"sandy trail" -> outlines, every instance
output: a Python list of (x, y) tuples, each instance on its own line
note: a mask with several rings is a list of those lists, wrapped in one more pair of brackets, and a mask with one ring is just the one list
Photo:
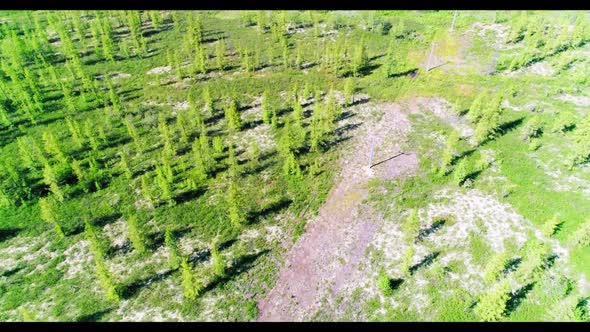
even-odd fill
[[(367, 182), (371, 177), (394, 178), (415, 170), (419, 164), (416, 155), (408, 151), (394, 158), (383, 161), (397, 154), (410, 128), (410, 121), (397, 104), (377, 105), (385, 115), (378, 121), (368, 119), (353, 140), (353, 149), (341, 159), (342, 170), (324, 205), (320, 208), (318, 216), (308, 222), (305, 232), (290, 250), (275, 286), (259, 304), (259, 321), (295, 321), (308, 320), (310, 315), (322, 307), (322, 301), (333, 301), (343, 286), (359, 278), (358, 266), (379, 225), (371, 213), (358, 214), (360, 208), (364, 206), (363, 202), (368, 197)], [(377, 146), (373, 163), (384, 161), (370, 169), (368, 163), (373, 143)]]

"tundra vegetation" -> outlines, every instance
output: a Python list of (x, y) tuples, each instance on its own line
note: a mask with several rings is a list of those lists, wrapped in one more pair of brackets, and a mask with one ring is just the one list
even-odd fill
[[(452, 32), (453, 11), (38, 11), (0, 12), (0, 321), (257, 320), (259, 303), (274, 286), (285, 257), (327, 198), (354, 139), (366, 120), (380, 117), (369, 109), (393, 102), (403, 106), (412, 126), (404, 149), (418, 155), (420, 165), (414, 175), (370, 181), (368, 206), (382, 224), (379, 230), (395, 252), (374, 243), (363, 259), (368, 272), (364, 285), (342, 291), (343, 310), (327, 307), (304, 319), (486, 321), (589, 321), (590, 285), (590, 157), (590, 16), (585, 12), (495, 12), (459, 11)], [(479, 204), (468, 210), (453, 210), (454, 197)], [(457, 226), (466, 237), (458, 238), (444, 231)], [(435, 102), (411, 109), (420, 98)], [(500, 237), (493, 228), (507, 225), (508, 231)]]

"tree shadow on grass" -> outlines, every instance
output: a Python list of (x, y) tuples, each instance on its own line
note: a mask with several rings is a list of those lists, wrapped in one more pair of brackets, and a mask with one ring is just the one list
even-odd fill
[[(155, 232), (148, 234), (147, 239), (148, 244), (147, 247), (151, 250), (155, 250), (159, 247), (163, 245), (165, 240), (165, 234), (164, 230), (159, 232)], [(188, 226), (180, 228), (171, 231), (173, 237), (177, 239), (182, 237), (191, 231), (193, 227)]]
[(115, 147), (122, 145), (126, 145), (132, 141), (131, 138), (126, 136), (121, 135), (117, 137), (113, 137), (109, 138), (107, 143), (102, 146), (103, 150), (104, 149)]
[(248, 219), (248, 224), (253, 224), (257, 223), (266, 217), (277, 213), (284, 209), (288, 208), (292, 202), (292, 200), (285, 198), (281, 198), (281, 199), (270, 204), (263, 208), (258, 211), (251, 213)]
[(420, 242), (420, 241), (441, 229), (442, 227), (446, 222), (446, 220), (442, 219), (436, 220), (433, 224), (426, 228), (420, 230), (418, 235), (416, 239), (416, 242)]
[(117, 220), (122, 217), (122, 214), (118, 212), (112, 214), (104, 216), (97, 217), (92, 220), (93, 224), (99, 227), (103, 227)]
[(343, 142), (350, 140), (353, 136), (345, 136), (343, 137), (339, 137), (331, 141), (321, 144), (321, 151), (325, 153)]
[[(360, 70), (359, 71), (360, 76), (367, 76), (371, 74), (377, 69), (383, 65), (380, 64), (369, 64), (369, 65), (365, 67)], [(354, 76), (354, 73), (352, 71), (348, 71), (344, 73), (343, 72), (342, 77), (349, 77)]]
[(106, 257), (112, 258), (113, 257), (117, 255), (124, 255), (132, 252), (133, 250), (131, 243), (128, 239), (121, 245), (111, 247), (107, 250)]
[(217, 123), (219, 121), (224, 118), (225, 114), (221, 111), (216, 111), (213, 115), (209, 117), (204, 120), (204, 123), (209, 126), (209, 125), (213, 125)]
[(535, 284), (535, 282), (534, 282), (524, 286), (512, 293), (511, 292), (510, 299), (506, 302), (506, 307), (505, 314), (508, 315), (515, 311), (522, 302), (526, 297), (528, 293), (532, 290)]
[(202, 250), (197, 250), (192, 252), (189, 256), (188, 261), (193, 267), (198, 264), (207, 261), (211, 255), (210, 250), (208, 249), (200, 249)]
[(105, 315), (111, 312), (116, 308), (112, 307), (106, 309), (100, 310), (90, 314), (82, 315), (77, 318), (76, 317), (76, 322), (94, 322), (98, 321)]
[(340, 114), (336, 120), (339, 121), (340, 121), (356, 116), (356, 114), (355, 113), (348, 110), (346, 110)]
[(515, 129), (522, 124), (525, 118), (526, 117), (520, 117), (520, 118), (510, 121), (504, 123), (500, 125), (497, 131), (498, 135), (502, 136)]
[(338, 136), (346, 133), (359, 127), (364, 123), (360, 122), (358, 123), (350, 123), (338, 128), (334, 131), (334, 134)]
[(417, 68), (414, 68), (401, 72), (393, 74), (390, 75), (389, 78), (398, 78), (403, 76), (414, 75), (414, 78), (417, 73), (419, 69)]
[(356, 106), (358, 105), (365, 104), (369, 102), (370, 98), (356, 98), (352, 103), (347, 106), (348, 107)]
[(255, 128), (263, 123), (263, 121), (261, 120), (252, 120), (243, 124), (242, 129), (242, 130), (246, 130)]
[(436, 258), (440, 255), (440, 252), (435, 252), (426, 256), (418, 263), (410, 267), (409, 271), (412, 276), (416, 271), (420, 269), (428, 266), (432, 264)]
[(11, 128), (1, 129), (0, 132), (0, 147), (2, 147), (11, 143), (15, 141), (19, 137), (24, 136), (24, 134), (14, 127), (15, 128)]
[(154, 164), (151, 164), (147, 165), (138, 170), (137, 170), (132, 173), (132, 179), (139, 177), (148, 172), (153, 171), (155, 170), (155, 166)]
[(20, 265), (10, 270), (5, 271), (0, 274), (0, 277), (6, 277), (6, 278), (10, 277), (20, 271), (24, 269), (24, 266)]
[(228, 268), (227, 268), (225, 276), (217, 276), (205, 287), (204, 292), (206, 292), (215, 289), (219, 285), (223, 284), (233, 279), (256, 265), (255, 263), (258, 258), (266, 254), (271, 251), (268, 249), (266, 249), (254, 254), (250, 254), (242, 256), (233, 262), (233, 264)]
[(201, 187), (182, 192), (174, 197), (174, 201), (178, 204), (181, 204), (192, 200), (197, 199), (201, 196), (206, 192), (206, 188), (202, 185)]
[(543, 268), (546, 270), (552, 267), (555, 263), (555, 261), (560, 257), (556, 254), (552, 254), (547, 257), (546, 258), (543, 263)]
[[(198, 264), (207, 260), (208, 260), (211, 255), (210, 248), (204, 249), (197, 249), (192, 251), (189, 255), (188, 261), (191, 263), (193, 267)], [(217, 247), (221, 251), (227, 250), (229, 248), (238, 240), (234, 238), (223, 242)]]
[(124, 299), (128, 299), (134, 296), (138, 293), (140, 289), (151, 284), (152, 283), (161, 281), (167, 278), (173, 274), (178, 269), (171, 269), (162, 273), (158, 273), (152, 276), (134, 281), (128, 284), (122, 286), (121, 297)]
[(259, 173), (265, 169), (277, 163), (276, 161), (272, 160), (271, 161), (261, 162), (259, 162), (258, 166), (254, 168), (249, 168), (242, 173), (243, 175), (248, 176), (246, 175), (251, 175)]
[(399, 287), (403, 284), (404, 280), (400, 278), (396, 278), (398, 279), (389, 279), (389, 285), (390, 289), (394, 291), (395, 290), (399, 289)]
[(2, 242), (12, 238), (18, 235), (22, 229), (18, 228), (3, 228), (5, 229), (0, 229), (0, 242)]
[(482, 146), (493, 140), (505, 135), (510, 132), (514, 130), (523, 123), (525, 117), (520, 117), (520, 118), (506, 122), (500, 125), (497, 129), (495, 135), (489, 137), (483, 140), (478, 146)]
[(552, 235), (554, 235), (562, 231), (563, 227), (564, 227), (565, 221), (561, 221), (563, 222), (558, 223), (556, 226)]
[(164, 26), (160, 27), (162, 28), (156, 29), (153, 28), (142, 31), (143, 38), (144, 37), (149, 37), (153, 35), (158, 34), (162, 32), (167, 31), (172, 29), (172, 25), (168, 25)]
[(522, 262), (522, 258), (519, 257), (511, 259), (505, 264), (504, 268), (505, 269), (501, 272), (505, 275), (511, 272), (515, 271)]
[(277, 117), (282, 117), (282, 116), (287, 114), (293, 112), (293, 109), (290, 107), (286, 107), (278, 110), (276, 112)]
[(466, 150), (453, 157), (451, 161), (451, 165), (455, 165), (459, 162), (458, 161), (471, 155), (477, 150), (475, 149), (469, 149), (467, 150)]

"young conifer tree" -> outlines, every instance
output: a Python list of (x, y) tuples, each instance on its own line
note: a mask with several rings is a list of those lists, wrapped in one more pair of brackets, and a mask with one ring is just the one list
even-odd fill
[(177, 238), (175, 237), (170, 228), (166, 228), (165, 233), (165, 245), (170, 252), (168, 263), (170, 268), (174, 270), (178, 268), (182, 259), (180, 250)]
[(226, 196), (226, 199), (228, 207), (228, 215), (231, 223), (236, 229), (240, 229), (246, 221), (244, 214), (241, 208), (239, 192), (237, 187), (236, 180), (232, 178), (229, 185)]
[(134, 250), (140, 255), (147, 251), (147, 236), (145, 232), (144, 226), (140, 222), (138, 216), (135, 214), (131, 214), (126, 218), (127, 220), (128, 237), (132, 244)]
[(98, 152), (100, 148), (100, 143), (97, 136), (98, 136), (95, 131), (96, 125), (91, 124), (90, 120), (86, 120), (84, 123), (83, 128), (84, 135), (90, 146), (94, 152)]
[(460, 138), (457, 132), (453, 130), (449, 135), (446, 142), (446, 146), (442, 154), (441, 160), (441, 164), (439, 173), (442, 175), (447, 175), (450, 171), (450, 167), (453, 161), (457, 155), (457, 148)]
[(202, 97), (205, 109), (206, 112), (210, 115), (212, 115), (214, 111), (213, 100), (210, 93), (208, 86), (205, 86), (202, 93)]
[(127, 180), (130, 181), (132, 178), (132, 174), (133, 174), (130, 168), (129, 163), (127, 157), (127, 152), (125, 151), (121, 151), (120, 154), (120, 167)]
[(71, 167), (78, 181), (79, 182), (85, 181), (84, 180), (85, 178), (84, 173), (82, 169), (81, 164), (79, 161), (74, 158), (71, 163)]
[(206, 130), (201, 130), (201, 134), (199, 136), (199, 142), (201, 155), (203, 159), (204, 167), (205, 172), (210, 173), (215, 169), (216, 165), (216, 161), (214, 157), (212, 152), (209, 138), (207, 135)]
[(173, 142), (172, 134), (170, 129), (166, 121), (164, 113), (160, 113), (158, 117), (158, 128), (161, 137), (164, 143), (164, 152), (168, 158), (173, 157), (176, 153)]
[(509, 298), (510, 285), (506, 279), (493, 288), (482, 295), (476, 305), (473, 311), (476, 316), (482, 321), (489, 322), (502, 320), (506, 308), (506, 304)]
[(104, 261), (102, 257), (98, 256), (94, 256), (95, 262), (95, 269), (99, 283), (99, 284), (103, 289), (106, 293), (106, 297), (108, 300), (117, 302), (120, 301), (121, 295), (121, 287), (112, 279), (114, 279), (111, 273), (106, 266)]
[(211, 249), (212, 267), (214, 274), (218, 277), (225, 277), (226, 273), (226, 269), (224, 260), (220, 253), (219, 252), (219, 246), (217, 238), (214, 238), (211, 243)]
[(216, 61), (217, 69), (222, 71), (226, 69), (225, 55), (226, 45), (224, 39), (222, 39), (217, 42), (215, 50), (216, 58), (215, 56)]
[(203, 155), (199, 141), (194, 141), (192, 146), (192, 150), (194, 167), (194, 175), (196, 183), (200, 183), (207, 179), (207, 171)]
[(187, 257), (182, 257), (180, 266), (182, 277), (182, 281), (183, 293), (184, 297), (188, 300), (193, 300), (197, 298), (203, 290), (204, 288), (201, 282), (197, 279), (189, 262)]
[(402, 230), (407, 242), (413, 243), (416, 239), (419, 233), (420, 227), (420, 223), (417, 211), (416, 209), (413, 209), (402, 225)]
[(136, 151), (139, 155), (142, 151), (142, 143), (137, 129), (134, 125), (131, 117), (127, 116), (124, 120), (124, 123), (127, 129), (127, 131), (129, 135), (132, 139), (134, 143), (136, 148)]
[(43, 182), (48, 185), (50, 190), (54, 195), (58, 202), (64, 202), (64, 194), (59, 185), (57, 178), (53, 169), (48, 163), (45, 163), (43, 171)]
[(55, 157), (60, 163), (65, 164), (67, 163), (67, 159), (65, 155), (62, 151), (55, 136), (49, 131), (44, 131), (42, 137), (42, 139), (44, 144), (44, 148), (45, 152), (51, 156)]
[(153, 203), (152, 187), (151, 186), (148, 175), (146, 174), (145, 174), (141, 176), (141, 192), (144, 198), (145, 199), (151, 203)]
[(501, 277), (502, 273), (504, 270), (509, 257), (507, 253), (503, 252), (502, 253), (498, 253), (491, 257), (490, 261), (486, 265), (484, 275), (484, 280), (488, 285), (492, 284), (497, 281), (499, 277)]
[(84, 220), (85, 226), (84, 235), (85, 239), (89, 242), (90, 246), (90, 250), (95, 257), (105, 258), (109, 248), (108, 242), (101, 229), (98, 227), (92, 224), (89, 217), (85, 215)]
[(162, 166), (156, 166), (156, 183), (160, 191), (160, 199), (167, 202), (171, 206), (175, 204), (173, 197), (173, 190), (171, 182), (166, 174), (166, 172)]
[(264, 123), (266, 124), (270, 124), (272, 115), (272, 111), (269, 98), (269, 94), (268, 90), (265, 89), (262, 96), (261, 103), (262, 118)]
[(228, 150), (228, 161), (227, 159), (228, 171), (230, 177), (235, 179), (239, 175), (238, 164), (234, 149), (233, 144), (230, 144)]
[(254, 170), (255, 168), (256, 170), (260, 163), (260, 147), (257, 141), (253, 141), (250, 146), (249, 154), (250, 160), (250, 168)]
[(31, 170), (35, 169), (36, 163), (35, 159), (30, 149), (30, 143), (33, 141), (27, 136), (24, 137), (22, 136), (17, 138), (17, 144), (19, 151), (19, 156), (22, 162), (23, 166)]
[(212, 141), (213, 145), (213, 150), (216, 157), (218, 157), (222, 155), (225, 149), (225, 145), (221, 136), (215, 136)]
[(415, 253), (414, 243), (412, 242), (411, 242), (405, 252), (403, 256), (402, 255), (401, 268), (402, 272), (405, 277), (408, 278), (411, 276), (412, 272), (413, 257)]
[(84, 141), (81, 134), (80, 128), (78, 123), (70, 117), (66, 117), (66, 122), (72, 138), (78, 149), (80, 149), (83, 147)]
[(238, 110), (238, 104), (236, 100), (232, 99), (229, 104), (229, 105), (226, 109), (225, 115), (228, 125), (229, 129), (232, 131), (239, 131), (241, 128), (242, 124), (239, 111)]
[(548, 237), (552, 237), (559, 230), (560, 226), (563, 222), (562, 221), (559, 217), (560, 216), (556, 214), (550, 219), (545, 222), (541, 228), (541, 230), (544, 236)]
[(348, 78), (345, 82), (344, 90), (345, 104), (346, 106), (350, 106), (354, 101), (354, 88), (352, 78)]
[(39, 202), (41, 217), (44, 221), (53, 225), (57, 235), (62, 238), (66, 236), (57, 220), (58, 218), (56, 212), (55, 204), (52, 198), (48, 197), (49, 198), (39, 198)]
[(12, 126), (12, 122), (10, 120), (8, 116), (8, 112), (4, 104), (4, 102), (0, 101), (0, 125), (5, 126), (3, 127), (8, 127)]

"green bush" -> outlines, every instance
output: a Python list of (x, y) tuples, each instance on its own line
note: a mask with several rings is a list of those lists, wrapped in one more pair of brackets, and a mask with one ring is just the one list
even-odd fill
[(379, 275), (377, 283), (377, 287), (380, 289), (384, 296), (390, 296), (392, 295), (394, 290), (391, 283), (391, 280), (388, 275), (384, 272), (382, 271)]

